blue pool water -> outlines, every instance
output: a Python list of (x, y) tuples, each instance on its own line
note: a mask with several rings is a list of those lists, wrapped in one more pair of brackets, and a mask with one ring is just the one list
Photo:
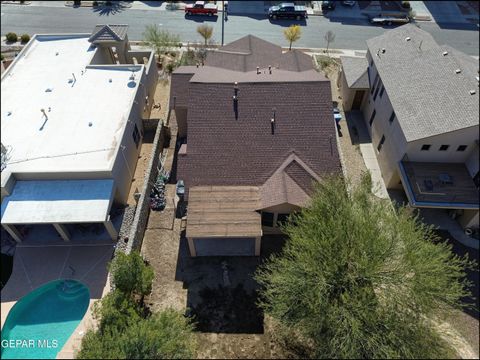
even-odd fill
[(1, 333), (1, 359), (54, 359), (80, 322), (88, 308), (90, 295), (87, 287), (78, 281), (72, 280), (58, 280), (48, 283), (36, 289), (18, 301), (10, 311)]

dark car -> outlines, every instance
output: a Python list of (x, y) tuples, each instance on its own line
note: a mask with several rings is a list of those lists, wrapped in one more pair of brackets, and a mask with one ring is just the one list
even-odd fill
[(306, 10), (304, 6), (298, 6), (293, 3), (282, 3), (281, 5), (275, 6), (270, 7), (268, 13), (269, 17), (273, 19), (282, 18), (294, 18), (298, 20), (307, 18), (307, 14)]
[(183, 196), (185, 193), (185, 188), (184, 181), (179, 179), (176, 185), (176, 193), (179, 197), (183, 197)]
[(321, 7), (322, 9), (322, 11), (334, 10), (336, 5), (335, 2), (336, 1), (322, 1)]

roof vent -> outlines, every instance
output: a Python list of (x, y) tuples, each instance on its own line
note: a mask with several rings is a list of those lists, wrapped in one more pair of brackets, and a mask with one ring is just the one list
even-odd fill
[(383, 47), (381, 51), (382, 53), (383, 55), (386, 51), (385, 47), (384, 49)]
[(89, 122), (88, 125), (90, 127), (94, 124), (91, 122)]
[(476, 94), (476, 91), (474, 90), (470, 90), (470, 95), (472, 95)]
[(269, 74), (272, 74), (272, 66), (270, 65), (268, 66), (269, 72)]
[(52, 92), (53, 90), (53, 88), (48, 88), (44, 91), (47, 92)]
[(410, 37), (406, 37), (405, 40), (405, 41), (409, 41), (412, 39)]
[(10, 116), (12, 113), (12, 111), (8, 111), (7, 114), (7, 116)]
[(256, 68), (256, 73), (259, 74), (260, 74), (260, 71), (258, 65)]
[(109, 79), (109, 83), (112, 83), (112, 79), (110, 77)]
[(444, 51), (442, 54), (443, 56), (447, 56), (448, 55), (448, 51)]
[(131, 75), (129, 78), (129, 80), (133, 80), (131, 81), (135, 80), (135, 74), (133, 71)]
[(55, 55), (58, 56), (59, 54), (59, 52), (56, 52)]
[(455, 72), (457, 74), (461, 73), (461, 69), (456, 69)]

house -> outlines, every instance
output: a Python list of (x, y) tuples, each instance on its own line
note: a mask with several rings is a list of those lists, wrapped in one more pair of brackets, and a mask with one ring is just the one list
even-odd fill
[(311, 57), (297, 50), (284, 53), (280, 47), (253, 36), (249, 35), (207, 54), (205, 66), (183, 66), (173, 72), (170, 99), (171, 113), (176, 117), (180, 135), (187, 138), (178, 151), (178, 177), (184, 180), (186, 188), (185, 200), (189, 202), (186, 233), (191, 256), (224, 255), (260, 255), (262, 234), (279, 233), (279, 225), (291, 213), (306, 205), (313, 190), (313, 184), (328, 174), (341, 172), (332, 108), (330, 82), (314, 69)]
[(153, 53), (148, 51), (130, 51), (126, 25), (97, 25), (92, 34), (71, 34), (35, 35), (1, 76), (1, 121), (2, 141), (1, 202), (1, 223), (14, 239), (21, 242), (22, 238), (17, 226), (52, 224), (65, 241), (70, 238), (68, 227), (72, 224), (103, 223), (113, 240), (118, 236), (109, 216), (112, 203), (126, 204), (142, 140), (142, 119), (149, 114), (158, 75)]
[(448, 209), (452, 217), (456, 217), (463, 227), (478, 228), (479, 222), (479, 70), (478, 61), (448, 46), (438, 45), (430, 34), (410, 24), (386, 32), (367, 41), (368, 48), (366, 59), (342, 58), (343, 67), (339, 82), (348, 109), (361, 109), (371, 137), (385, 184), (388, 189), (403, 189), (412, 207)]

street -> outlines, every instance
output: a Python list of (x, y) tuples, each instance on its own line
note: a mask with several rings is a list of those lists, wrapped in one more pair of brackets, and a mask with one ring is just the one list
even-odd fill
[[(193, 17), (186, 19), (183, 11), (153, 11), (121, 8), (110, 11), (106, 8), (82, 8), (5, 5), (1, 5), (1, 36), (11, 31), (20, 34), (27, 33), (31, 35), (38, 33), (90, 33), (96, 24), (129, 24), (128, 36), (131, 41), (142, 40), (142, 34), (147, 24), (157, 24), (162, 28), (179, 35), (183, 42), (197, 42), (201, 40), (200, 36), (196, 33), (196, 27), (202, 23), (208, 23), (214, 27), (213, 41), (220, 43), (221, 39), (221, 17), (210, 18), (201, 16)], [(383, 33), (385, 28), (369, 25), (366, 21), (337, 17), (331, 19), (321, 16), (311, 16), (304, 22), (299, 22), (303, 30), (301, 39), (293, 45), (297, 47), (316, 48), (327, 47), (323, 36), (328, 30), (332, 30), (336, 36), (331, 48), (365, 50), (366, 46), (365, 40)], [(296, 21), (285, 20), (272, 22), (265, 17), (257, 15), (237, 16), (229, 15), (225, 25), (225, 43), (230, 42), (246, 35), (251, 34), (280, 45), (286, 46), (288, 42), (284, 38), (283, 29)], [(418, 22), (419, 27), (431, 33), (437, 42), (441, 44), (447, 44), (470, 55), (478, 56), (479, 46), (478, 30), (442, 29), (434, 22)]]

